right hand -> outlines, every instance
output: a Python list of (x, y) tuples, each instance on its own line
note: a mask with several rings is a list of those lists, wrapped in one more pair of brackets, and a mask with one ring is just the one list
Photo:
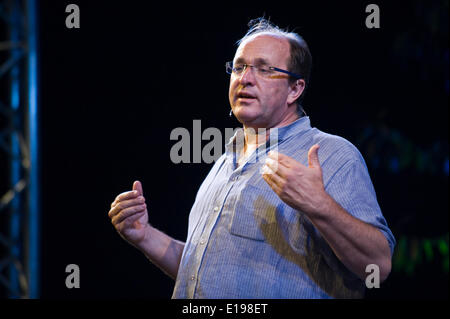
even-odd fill
[(122, 238), (134, 245), (138, 245), (144, 240), (150, 226), (148, 222), (148, 214), (142, 187), (141, 183), (138, 181), (133, 182), (133, 190), (122, 193), (118, 195), (112, 204), (108, 215), (111, 219), (113, 225)]

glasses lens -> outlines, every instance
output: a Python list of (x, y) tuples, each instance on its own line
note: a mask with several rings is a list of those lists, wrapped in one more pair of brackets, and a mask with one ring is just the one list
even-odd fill
[(272, 75), (273, 73), (273, 71), (269, 68), (265, 66), (261, 66), (256, 68), (257, 74), (262, 77), (268, 77)]

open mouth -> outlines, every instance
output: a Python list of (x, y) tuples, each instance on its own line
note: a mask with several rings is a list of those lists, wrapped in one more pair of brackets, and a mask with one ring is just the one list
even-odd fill
[(252, 94), (245, 92), (240, 92), (237, 94), (237, 98), (240, 99), (257, 99), (255, 98), (257, 97)]

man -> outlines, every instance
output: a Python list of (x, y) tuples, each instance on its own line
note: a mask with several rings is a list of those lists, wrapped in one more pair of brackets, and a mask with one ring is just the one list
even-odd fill
[(148, 224), (148, 217), (142, 186), (137, 180), (133, 185), (133, 190), (119, 195), (111, 205), (109, 216), (120, 235), (143, 252), (148, 258), (176, 281), (173, 298), (358, 298), (364, 295), (367, 264), (375, 264), (379, 268), (381, 282), (389, 275), (395, 240), (380, 210), (364, 160), (356, 148), (345, 139), (311, 128), (309, 118), (304, 113), (300, 103), (311, 68), (311, 56), (304, 40), (298, 34), (285, 32), (264, 19), (257, 19), (240, 43), (232, 63), (227, 63), (227, 71), (231, 74), (229, 96), (232, 112), (243, 125), (243, 131), (238, 131), (228, 144), (226, 152), (218, 159), (200, 188), (189, 217), (187, 242), (177, 241)]

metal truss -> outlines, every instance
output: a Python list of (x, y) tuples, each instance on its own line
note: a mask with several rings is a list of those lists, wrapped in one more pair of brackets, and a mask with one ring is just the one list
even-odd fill
[(0, 198), (0, 296), (11, 298), (39, 298), (39, 162), (38, 143), (39, 139), (38, 120), (38, 95), (37, 32), (38, 26), (36, 0), (5, 0), (0, 3), (0, 167), (1, 171)]

